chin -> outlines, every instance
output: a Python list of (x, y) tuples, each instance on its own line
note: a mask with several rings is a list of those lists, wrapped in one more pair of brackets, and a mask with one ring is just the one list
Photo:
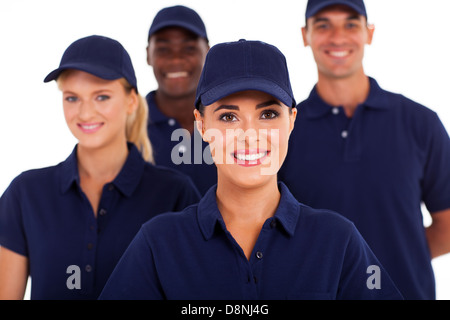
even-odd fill
[(277, 182), (277, 174), (271, 175), (263, 175), (260, 171), (262, 168), (255, 169), (254, 167), (252, 170), (254, 172), (248, 172), (251, 170), (247, 170), (247, 172), (243, 172), (240, 170), (234, 170), (225, 178), (232, 184), (240, 188), (245, 189), (253, 189), (261, 187), (266, 185), (270, 183)]

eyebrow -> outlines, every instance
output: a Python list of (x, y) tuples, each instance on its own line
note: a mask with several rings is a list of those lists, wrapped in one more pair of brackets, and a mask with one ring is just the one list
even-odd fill
[[(256, 105), (255, 109), (259, 109), (267, 107), (273, 105), (279, 105), (281, 108), (281, 104), (279, 101), (275, 100), (270, 100)], [(213, 111), (216, 112), (223, 109), (230, 110), (235, 110), (239, 111), (240, 110), (239, 106), (235, 105), (220, 105)]]

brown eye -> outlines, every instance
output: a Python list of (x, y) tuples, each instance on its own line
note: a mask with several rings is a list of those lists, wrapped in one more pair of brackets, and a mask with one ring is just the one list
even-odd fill
[(264, 119), (273, 119), (277, 117), (278, 117), (279, 113), (273, 110), (268, 110), (264, 111), (261, 115), (261, 118)]
[(226, 122), (232, 122), (237, 120), (234, 114), (230, 113), (225, 113), (227, 114), (224, 114), (220, 116), (220, 120)]

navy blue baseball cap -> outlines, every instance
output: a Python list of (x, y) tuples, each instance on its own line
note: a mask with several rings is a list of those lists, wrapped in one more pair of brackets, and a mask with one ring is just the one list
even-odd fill
[(153, 21), (148, 34), (148, 40), (155, 33), (166, 27), (181, 27), (190, 31), (200, 37), (204, 38), (208, 41), (206, 29), (204, 23), (198, 13), (192, 9), (181, 5), (176, 5), (178, 6), (168, 7), (163, 9), (158, 12)]
[(308, 0), (306, 12), (306, 19), (307, 19), (315, 15), (327, 7), (334, 5), (344, 5), (349, 7), (356, 11), (357, 13), (366, 17), (367, 19), (367, 14), (365, 6), (363, 0)]
[(122, 45), (117, 41), (103, 36), (93, 35), (78, 40), (74, 42), (67, 48), (62, 57), (59, 67), (47, 75), (43, 82), (49, 82), (57, 79), (62, 72), (69, 69), (73, 69), (83, 71), (106, 80), (113, 80), (125, 78), (132, 87), (138, 92), (137, 86), (137, 82), (134, 69), (129, 55)]
[(274, 46), (260, 41), (256, 41), (238, 40), (240, 41), (218, 44), (212, 47), (208, 52), (197, 89), (195, 104), (196, 108), (199, 108), (200, 103), (205, 106), (209, 105), (225, 97), (237, 92), (249, 90), (255, 90), (264, 92), (273, 96), (289, 107), (295, 107), (296, 103), (292, 91), (286, 60), (281, 51)]

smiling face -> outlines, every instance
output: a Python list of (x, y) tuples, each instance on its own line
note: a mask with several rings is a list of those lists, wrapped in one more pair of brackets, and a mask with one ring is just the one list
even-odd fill
[(206, 40), (197, 36), (185, 29), (177, 27), (170, 27), (161, 30), (151, 36), (147, 50), (147, 56), (148, 64), (153, 67), (154, 74), (158, 84), (158, 91), (173, 98), (181, 98), (195, 94), (200, 77), (202, 69), (209, 47)]
[(126, 90), (120, 79), (111, 81), (102, 79), (85, 72), (76, 70), (71, 70), (65, 72), (58, 80), (58, 84), (63, 94), (63, 101), (64, 115), (69, 128), (79, 143), (79, 148), (101, 148), (118, 144), (126, 144), (126, 122), (128, 115), (132, 114), (137, 109), (138, 103), (137, 95), (133, 89), (129, 94)]
[(293, 108), (291, 113), (288, 108), (275, 98), (265, 93), (257, 91), (244, 91), (226, 97), (204, 108), (203, 117), (197, 109), (195, 113), (198, 128), (204, 139), (210, 143), (212, 156), (217, 167), (219, 182), (227, 181), (240, 186), (252, 187), (264, 182), (276, 180), (276, 175), (287, 154), (289, 136), (293, 128), (297, 110)]
[(325, 8), (325, 9), (307, 20), (307, 26), (302, 29), (303, 37), (305, 46), (310, 46), (318, 67), (319, 75), (331, 78), (344, 78), (349, 77), (357, 73), (363, 72), (363, 61), (365, 45), (371, 44), (374, 30), (372, 26), (367, 26), (367, 22), (365, 17), (360, 15), (347, 6), (338, 5)]

